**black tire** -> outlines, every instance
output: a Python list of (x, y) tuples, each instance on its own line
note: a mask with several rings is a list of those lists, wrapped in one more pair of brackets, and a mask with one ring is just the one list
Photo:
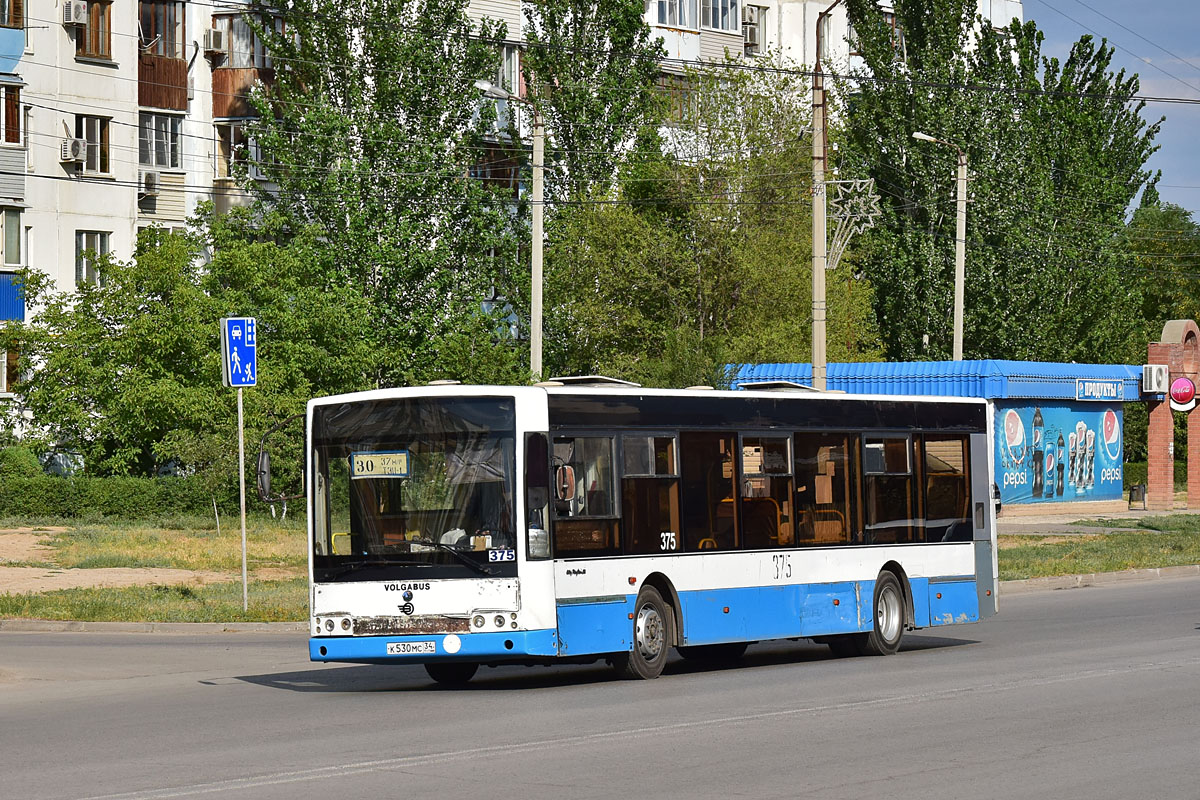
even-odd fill
[(467, 684), (478, 670), (479, 664), (474, 662), (431, 662), (424, 665), (429, 677), (441, 685), (450, 686), (461, 686)]
[(673, 639), (673, 615), (670, 608), (655, 588), (648, 586), (642, 589), (635, 604), (631, 651), (613, 656), (612, 662), (619, 675), (627, 679), (655, 679), (662, 673)]
[(734, 663), (741, 659), (748, 646), (746, 642), (694, 646), (681, 646), (676, 649), (681, 657), (689, 661), (722, 664)]
[(903, 634), (907, 616), (905, 596), (902, 586), (897, 578), (892, 572), (884, 571), (878, 575), (875, 585), (873, 607), (874, 630), (866, 634), (862, 634), (861, 651), (862, 655), (890, 655), (897, 652)]

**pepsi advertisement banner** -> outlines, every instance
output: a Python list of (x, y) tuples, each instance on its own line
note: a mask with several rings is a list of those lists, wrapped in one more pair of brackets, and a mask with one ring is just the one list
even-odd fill
[(1019, 406), (997, 402), (995, 406), (995, 475), (1002, 503), (1045, 503), (1090, 500), (1120, 500), (1123, 496), (1123, 410), (1120, 404), (1067, 403)]

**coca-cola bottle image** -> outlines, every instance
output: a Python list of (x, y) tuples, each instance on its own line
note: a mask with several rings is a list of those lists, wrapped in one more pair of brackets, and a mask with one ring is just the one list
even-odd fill
[(1059, 458), (1057, 466), (1057, 483), (1056, 494), (1061, 497), (1064, 492), (1064, 486), (1065, 466), (1063, 462), (1063, 456), (1065, 452), (1065, 442), (1062, 434), (1060, 431), (1057, 442), (1057, 450)]
[(1040, 408), (1035, 408), (1033, 419), (1033, 442), (1032, 446), (1033, 454), (1033, 475), (1032, 494), (1035, 498), (1042, 495), (1044, 486), (1044, 425), (1043, 418)]

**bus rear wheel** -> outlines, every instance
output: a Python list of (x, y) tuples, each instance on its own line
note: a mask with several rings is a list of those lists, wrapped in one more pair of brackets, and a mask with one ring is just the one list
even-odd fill
[(613, 657), (612, 663), (621, 677), (629, 679), (655, 679), (661, 674), (665, 666), (671, 642), (671, 611), (657, 590), (651, 586), (646, 586), (638, 595), (634, 612), (632, 646), (629, 652), (618, 654)]
[(882, 571), (876, 581), (874, 593), (874, 623), (872, 631), (862, 635), (860, 642), (862, 655), (890, 655), (897, 652), (903, 633), (906, 614), (906, 606), (903, 590), (897, 577), (891, 571)]
[(429, 677), (439, 684), (449, 686), (461, 686), (467, 684), (478, 670), (479, 664), (472, 662), (431, 662), (424, 665)]

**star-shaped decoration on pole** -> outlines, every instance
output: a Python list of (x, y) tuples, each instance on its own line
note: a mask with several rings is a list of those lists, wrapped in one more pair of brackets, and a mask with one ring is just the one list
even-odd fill
[(875, 190), (874, 179), (862, 179), (827, 181), (826, 185), (833, 188), (828, 199), (831, 216), (837, 221), (829, 247), (826, 269), (831, 270), (836, 268), (851, 236), (859, 234), (872, 227), (881, 213), (878, 194)]

